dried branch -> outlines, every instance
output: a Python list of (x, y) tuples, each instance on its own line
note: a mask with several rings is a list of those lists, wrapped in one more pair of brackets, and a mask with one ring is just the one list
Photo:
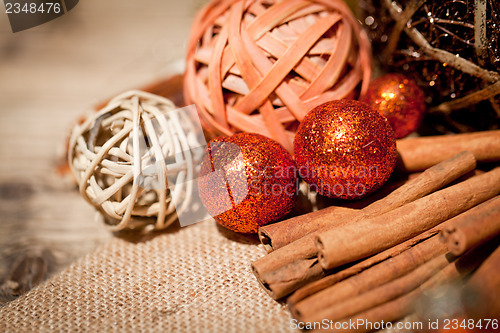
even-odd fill
[(489, 101), (492, 107), (495, 111), (498, 117), (500, 117), (500, 107), (499, 103), (494, 99), (496, 98), (490, 98)]
[[(495, 82), (500, 80), (500, 74), (496, 72), (486, 70), (475, 64), (459, 56), (443, 50), (432, 47), (422, 34), (415, 28), (411, 28), (405, 27), (404, 31), (412, 40), (417, 45), (423, 49), (421, 50), (440, 62), (445, 63), (463, 72), (477, 77), (489, 82)], [(400, 13), (402, 10), (397, 3), (390, 0), (382, 0), (389, 12), (392, 18), (397, 22), (404, 20)], [(407, 20), (404, 23), (406, 26)]]
[(479, 63), (483, 65), (486, 63), (488, 55), (488, 47), (487, 30), (486, 21), (487, 17), (486, 12), (487, 4), (486, 0), (475, 0), (474, 5), (474, 45), (476, 53), (477, 54)]
[[(431, 109), (432, 112), (439, 112), (448, 113), (453, 110), (468, 107), (484, 100), (493, 100), (496, 95), (500, 94), (500, 73), (488, 70), (468, 60), (444, 50), (432, 46), (414, 25), (407, 25), (412, 16), (425, 2), (425, 0), (413, 0), (409, 3), (404, 11), (397, 3), (391, 0), (382, 0), (382, 4), (389, 12), (392, 18), (396, 23), (388, 44), (387, 55), (393, 53), (397, 45), (402, 29), (415, 44), (420, 47), (422, 52), (433, 59), (452, 67), (462, 72), (479, 78), (490, 84), (481, 90), (472, 93), (464, 97), (451, 101), (445, 102)], [(481, 65), (486, 58), (488, 49), (486, 35), (486, 0), (475, 0), (475, 22), (474, 26), (475, 38), (475, 49)], [(392, 59), (389, 55), (387, 58)]]
[(413, 0), (409, 3), (408, 3), (406, 8), (400, 15), (400, 19), (395, 21), (396, 23), (392, 31), (388, 41), (387, 47), (385, 51), (385, 58), (390, 62), (392, 62), (392, 55), (396, 49), (398, 43), (400, 38), (400, 36), (408, 22), (418, 9), (424, 4), (426, 0)]
[(474, 92), (461, 98), (441, 103), (440, 105), (434, 107), (429, 110), (431, 112), (443, 112), (447, 113), (451, 111), (456, 109), (463, 108), (476, 104), (484, 100), (492, 98), (500, 93), (500, 81), (497, 81), (496, 83), (489, 85), (485, 88)]

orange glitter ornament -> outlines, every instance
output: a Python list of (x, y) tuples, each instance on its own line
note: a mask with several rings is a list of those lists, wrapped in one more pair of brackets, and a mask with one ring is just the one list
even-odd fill
[(273, 140), (258, 134), (250, 133), (240, 133), (229, 137), (217, 137), (209, 142), (206, 155), (201, 164), (200, 177), (198, 181), (200, 199), (209, 212), (219, 224), (233, 231), (244, 233), (256, 233), (259, 227), (279, 219), (289, 213), (294, 206), (297, 195), (297, 172), (295, 164), (290, 154), (279, 144)]
[(395, 166), (397, 155), (394, 133), (386, 119), (380, 115), (377, 111), (365, 104), (354, 100), (339, 100), (325, 103), (313, 109), (304, 119), (298, 129), (294, 143), (294, 150), (300, 176), (318, 193), (332, 198), (353, 199), (361, 198), (373, 192), (387, 181)]
[(387, 74), (372, 81), (369, 86), (366, 94), (361, 100), (378, 110), (380, 114), (387, 118), (395, 133), (396, 139), (402, 138), (415, 131), (419, 126), (426, 110), (425, 96), (423, 90), (412, 79), (400, 74)]

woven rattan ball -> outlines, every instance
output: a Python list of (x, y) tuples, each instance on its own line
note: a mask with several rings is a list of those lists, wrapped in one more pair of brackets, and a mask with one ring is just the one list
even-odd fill
[[(156, 229), (166, 228), (189, 206), (193, 191), (192, 182), (186, 182), (182, 179), (191, 178), (203, 155), (203, 149), (197, 157), (200, 146), (198, 134), (199, 126), (183, 109), (179, 109), (169, 100), (159, 96), (139, 91), (129, 91), (114, 98), (101, 110), (93, 114), (82, 124), (76, 126), (71, 135), (68, 154), (70, 168), (76, 178), (82, 196), (103, 214), (106, 222), (114, 230), (131, 229), (151, 224)], [(175, 191), (170, 191), (168, 185), (170, 179), (175, 179)]]
[(311, 109), (327, 101), (345, 98), (357, 98), (359, 82), (363, 93), (369, 81), (371, 73), (371, 61), (369, 41), (343, 0), (256, 0), (252, 1), (224, 0), (214, 0), (201, 10), (194, 21), (188, 46), (184, 90), (186, 102), (196, 104), (205, 127), (219, 134), (230, 135), (237, 131), (254, 132), (273, 138), (291, 152), (294, 134), (298, 124)]

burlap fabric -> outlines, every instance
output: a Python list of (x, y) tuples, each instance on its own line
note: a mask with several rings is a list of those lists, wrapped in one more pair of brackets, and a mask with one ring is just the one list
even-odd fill
[(194, 332), (290, 332), (290, 317), (284, 305), (274, 301), (261, 289), (251, 271), (250, 263), (265, 254), (265, 250), (252, 239), (234, 235), (219, 229), (212, 220), (202, 223), (145, 237), (138, 241), (115, 238), (44, 283), (0, 309), (0, 332), (55, 331), (89, 331)]

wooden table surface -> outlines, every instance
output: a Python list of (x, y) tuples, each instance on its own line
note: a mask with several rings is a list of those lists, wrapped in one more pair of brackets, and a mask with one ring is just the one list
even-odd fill
[(7, 302), (68, 265), (112, 236), (96, 218), (94, 210), (80, 197), (70, 179), (56, 173), (57, 166), (64, 154), (64, 143), (76, 119), (97, 104), (118, 93), (162, 78), (182, 63), (193, 14), (207, 1), (199, 0), (167, 1), (141, 0), (124, 1), (116, 0), (83, 0), (70, 12), (50, 22), (22, 32), (12, 33), (3, 5), (0, 15), (0, 296), (0, 304)]

